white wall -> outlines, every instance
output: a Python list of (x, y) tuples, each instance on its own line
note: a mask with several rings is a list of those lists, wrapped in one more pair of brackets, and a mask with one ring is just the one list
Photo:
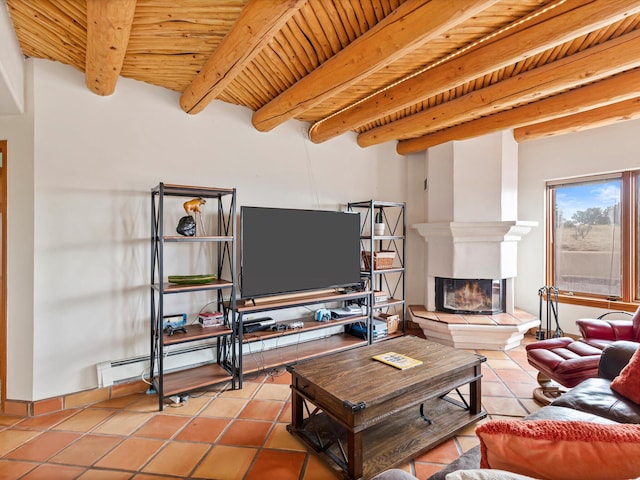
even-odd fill
[(424, 153), (418, 153), (407, 156), (407, 168), (408, 174), (407, 178), (406, 235), (406, 274), (405, 272), (407, 306), (414, 304), (425, 305), (425, 290), (424, 286), (426, 271), (426, 245), (424, 240), (411, 225), (424, 222), (426, 217), (426, 205), (427, 193), (424, 187), (424, 182), (427, 177), (425, 157)]
[[(31, 100), (27, 98), (24, 115), (0, 116), (0, 139), (7, 140), (7, 157), (3, 166), (8, 185), (7, 198), (8, 211), (7, 216), (7, 279), (11, 279), (7, 284), (7, 392), (18, 396), (9, 398), (30, 399), (33, 395), (33, 335), (34, 327), (33, 316), (34, 294), (33, 286), (34, 276), (33, 244), (34, 238), (34, 123), (33, 106)], [(32, 64), (28, 63), (26, 70), (26, 89), (32, 89)]]
[(9, 15), (8, 8), (6, 4), (6, 0), (0, 0), (0, 45), (3, 45), (0, 49), (0, 116), (19, 114), (24, 112), (24, 60), (18, 40)]
[[(113, 96), (99, 97), (87, 91), (81, 72), (46, 60), (27, 61), (26, 114), (0, 117), (0, 139), (8, 139), (8, 238), (8, 399), (36, 400), (97, 387), (96, 363), (148, 354), (150, 188), (161, 182), (238, 188), (238, 204), (311, 208), (340, 208), (344, 203), (369, 199), (407, 201), (407, 225), (425, 221), (426, 206), (422, 183), (427, 174), (424, 156), (398, 157), (393, 143), (360, 150), (351, 133), (317, 146), (306, 140), (306, 125), (292, 120), (269, 133), (257, 133), (250, 124), (250, 110), (216, 101), (199, 115), (191, 116), (180, 111), (177, 93), (121, 78)], [(519, 146), (519, 219), (538, 221), (540, 225), (519, 243), (518, 277), (516, 283), (516, 305), (535, 314), (538, 308), (537, 289), (544, 284), (544, 182), (549, 179), (640, 167), (639, 120), (596, 130), (526, 143)], [(424, 240), (408, 228), (408, 303), (423, 303)], [(560, 315), (565, 331), (575, 333), (573, 319), (600, 312), (561, 304)], [(183, 214), (178, 203), (167, 214), (176, 219)], [(188, 261), (199, 263), (203, 252), (193, 251)]]
[[(518, 276), (516, 280), (516, 305), (532, 313), (538, 314), (538, 289), (545, 284), (545, 229), (545, 181), (629, 169), (640, 169), (640, 120), (635, 120), (586, 131), (522, 143), (519, 147), (519, 179), (518, 202), (520, 219), (536, 221), (540, 224), (519, 242)], [(579, 334), (575, 323), (576, 318), (597, 316), (606, 310), (563, 304), (559, 304), (559, 315), (561, 327), (566, 333)]]
[[(407, 176), (406, 159), (397, 155), (392, 144), (365, 150), (358, 147), (352, 134), (316, 146), (306, 139), (306, 125), (292, 120), (270, 133), (259, 133), (252, 128), (248, 109), (214, 101), (201, 115), (189, 116), (180, 110), (178, 93), (126, 79), (120, 79), (114, 96), (98, 97), (85, 88), (83, 75), (70, 67), (43, 60), (30, 60), (34, 67), (33, 101), (35, 105), (34, 176), (28, 171), (10, 173), (9, 232), (15, 231), (23, 206), (16, 196), (16, 186), (34, 181), (33, 314), (28, 301), (11, 295), (21, 278), (11, 270), (9, 277), (9, 308), (26, 325), (33, 324), (33, 340), (16, 335), (10, 327), (9, 344), (29, 352), (28, 343), (33, 342), (33, 391), (15, 383), (29, 363), (12, 349), (8, 355), (8, 399), (36, 400), (97, 387), (96, 363), (148, 354), (149, 345), (150, 189), (160, 182), (237, 188), (239, 205), (252, 205), (332, 209), (340, 208), (347, 202), (371, 199), (405, 201)], [(168, 210), (168, 219), (182, 217), (181, 201)], [(196, 264), (202, 257), (202, 252), (195, 250), (188, 260)], [(10, 162), (18, 162), (11, 150), (15, 143), (9, 138)], [(26, 231), (22, 248), (29, 250), (30, 235)], [(19, 198), (30, 196), (28, 188)]]

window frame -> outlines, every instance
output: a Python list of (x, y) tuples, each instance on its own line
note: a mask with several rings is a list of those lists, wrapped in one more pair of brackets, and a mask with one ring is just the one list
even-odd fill
[(615, 298), (597, 294), (576, 293), (560, 290), (558, 300), (563, 303), (592, 307), (630, 311), (635, 311), (640, 304), (640, 288), (638, 274), (640, 258), (640, 253), (638, 249), (638, 233), (640, 209), (638, 202), (638, 189), (640, 185), (640, 170), (626, 170), (600, 175), (590, 175), (546, 182), (545, 189), (546, 206), (545, 221), (546, 239), (545, 243), (546, 255), (545, 269), (546, 285), (553, 285), (555, 274), (555, 251), (554, 247), (555, 221), (555, 198), (552, 190), (560, 186), (612, 179), (620, 179), (621, 183), (620, 201), (621, 275), (620, 297)]

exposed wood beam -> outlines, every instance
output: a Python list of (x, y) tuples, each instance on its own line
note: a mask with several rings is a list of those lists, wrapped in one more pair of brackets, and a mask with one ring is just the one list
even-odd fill
[(305, 4), (307, 0), (249, 0), (235, 24), (219, 45), (200, 72), (195, 77), (183, 93), (180, 99), (181, 108), (186, 112), (192, 114), (201, 112), (212, 100), (216, 98), (271, 40), (300, 7)]
[(85, 82), (88, 88), (96, 94), (105, 96), (113, 93), (122, 68), (128, 43), (136, 5), (136, 0), (87, 0), (87, 38), (85, 68)]
[(640, 29), (625, 35), (575, 54), (518, 75), (417, 113), (362, 133), (358, 137), (358, 145), (365, 147), (392, 140), (407, 139), (439, 130), (521, 104), (528, 103), (572, 88), (599, 80), (640, 66)]
[(587, 3), (582, 2), (576, 8), (486, 45), (480, 47), (426, 71), (406, 81), (379, 93), (343, 112), (337, 114), (313, 125), (309, 133), (310, 139), (317, 143), (322, 142), (362, 125), (398, 111), (487, 74), (605, 26), (640, 11), (640, 3), (636, 0), (594, 0)]
[(494, 4), (498, 0), (461, 0), (441, 1), (418, 0), (404, 3), (373, 27), (331, 58), (254, 113), (252, 120), (254, 127), (261, 131), (269, 131), (289, 119), (313, 107), (344, 90), (444, 32)]
[(640, 96), (640, 67), (604, 80), (519, 107), (475, 120), (444, 130), (413, 139), (400, 141), (397, 146), (397, 152), (403, 155), (418, 152), (449, 141), (467, 139), (506, 129), (522, 127), (529, 124), (551, 120), (634, 98)]
[(576, 132), (603, 126), (618, 122), (640, 118), (640, 97), (632, 99), (583, 112), (548, 121), (525, 126), (514, 130), (514, 138), (519, 143), (540, 138)]

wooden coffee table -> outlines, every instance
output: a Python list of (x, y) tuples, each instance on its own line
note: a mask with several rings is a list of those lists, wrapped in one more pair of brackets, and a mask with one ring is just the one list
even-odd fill
[[(386, 469), (398, 466), (441, 443), (469, 425), (487, 416), (481, 407), (481, 363), (485, 361), (484, 357), (412, 336), (407, 336), (302, 362), (287, 368), (292, 376), (292, 423), (286, 428), (304, 442), (345, 477), (351, 479), (369, 478)], [(403, 371), (372, 359), (376, 355), (392, 351), (420, 360), (424, 363)], [(464, 394), (458, 389), (467, 385)]]

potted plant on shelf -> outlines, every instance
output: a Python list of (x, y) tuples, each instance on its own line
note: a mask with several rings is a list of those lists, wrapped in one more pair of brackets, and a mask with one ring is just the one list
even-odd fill
[(377, 236), (381, 236), (385, 234), (385, 225), (383, 219), (383, 214), (382, 209), (381, 209), (376, 212), (375, 216), (374, 231), (374, 235)]

